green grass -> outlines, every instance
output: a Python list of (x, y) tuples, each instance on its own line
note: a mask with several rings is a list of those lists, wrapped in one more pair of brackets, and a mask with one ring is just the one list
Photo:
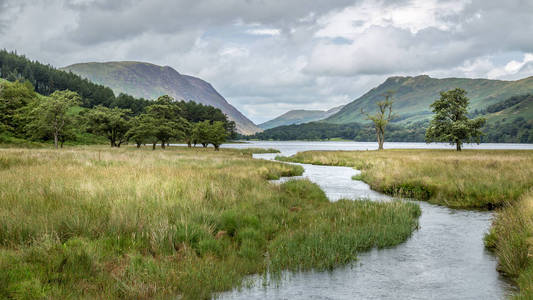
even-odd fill
[(345, 201), (330, 203), (319, 187), (308, 181), (291, 181), (281, 185), (270, 184), (266, 179), (302, 174), (303, 169), (299, 166), (253, 159), (241, 150), (226, 149), (216, 152), (211, 149), (172, 147), (164, 151), (130, 147), (115, 149), (105, 147), (87, 146), (60, 150), (44, 149), (0, 149), (0, 290), (0, 298), (16, 299), (33, 298), (67, 299), (122, 298), (132, 299), (181, 297), (185, 299), (208, 299), (215, 293), (240, 286), (247, 275), (269, 272), (277, 274), (283, 270), (326, 270), (353, 262), (358, 252), (374, 247), (389, 247), (404, 241), (417, 226), (418, 205), (403, 202), (381, 203)]
[(354, 176), (353, 180), (363, 180), (370, 184), (372, 188), (396, 196), (405, 196), (457, 208), (499, 208), (490, 232), (485, 238), (486, 247), (494, 251), (499, 260), (499, 269), (516, 282), (521, 292), (512, 297), (519, 299), (533, 299), (533, 151), (506, 151), (468, 150), (459, 152), (444, 150), (386, 150), (384, 151), (310, 151), (297, 154), (291, 157), (278, 157), (279, 160), (325, 165), (350, 166), (362, 170), (362, 174)]
[(495, 252), (499, 259), (499, 269), (515, 280), (520, 289), (520, 293), (513, 298), (519, 299), (533, 299), (533, 189), (532, 189), (523, 195), (518, 202), (506, 208), (499, 212), (494, 222), (489, 234), (485, 237), (485, 243), (487, 247)]

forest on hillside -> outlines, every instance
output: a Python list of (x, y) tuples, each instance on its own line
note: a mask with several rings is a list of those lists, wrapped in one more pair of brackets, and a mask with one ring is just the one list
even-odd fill
[(114, 148), (131, 141), (138, 145), (160, 143), (163, 147), (167, 143), (175, 141), (205, 145), (212, 144), (217, 148), (226, 138), (235, 138), (235, 125), (220, 109), (190, 101), (177, 101), (168, 96), (163, 96), (153, 101), (122, 94), (116, 97), (110, 88), (95, 84), (72, 73), (68, 73), (26, 58), (15, 53), (0, 50), (0, 143), (53, 142), (57, 146), (66, 143), (77, 144), (108, 143)]

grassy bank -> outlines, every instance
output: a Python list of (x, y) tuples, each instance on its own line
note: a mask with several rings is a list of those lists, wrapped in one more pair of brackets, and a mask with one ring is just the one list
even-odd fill
[(287, 161), (329, 165), (350, 166), (363, 171), (358, 178), (368, 183), (375, 190), (396, 196), (412, 197), (455, 208), (490, 208), (503, 207), (506, 203), (516, 201), (521, 195), (533, 185), (533, 151), (469, 150), (459, 152), (448, 150), (386, 150), (384, 151), (311, 151), (299, 153), (289, 158), (279, 158)]
[(281, 160), (296, 162), (327, 165), (350, 166), (362, 170), (362, 174), (353, 179), (363, 180), (371, 185), (373, 189), (397, 196), (405, 196), (457, 208), (500, 208), (497, 214), (490, 232), (485, 239), (486, 245), (495, 252), (499, 259), (499, 268), (517, 283), (521, 291), (515, 298), (522, 299), (533, 299), (533, 151), (508, 151), (468, 150), (459, 152), (444, 150), (387, 150), (385, 151), (314, 151), (304, 152), (288, 158), (280, 156)]
[(378, 203), (343, 201), (329, 203), (320, 188), (308, 181), (293, 181), (280, 185), (269, 184), (266, 179), (301, 174), (301, 167), (251, 159), (247, 151), (226, 149), (216, 152), (211, 149), (189, 149), (185, 148), (153, 151), (133, 148), (111, 149), (100, 147), (76, 147), (58, 151), (49, 149), (0, 149), (0, 293), (0, 298), (156, 298), (179, 295), (187, 299), (209, 298), (213, 293), (237, 287), (246, 275), (268, 271), (275, 273), (284, 270), (328, 269), (354, 261), (357, 252), (374, 246), (387, 247), (404, 241), (417, 226), (418, 205), (406, 203)]
[(485, 239), (486, 245), (496, 253), (499, 258), (499, 269), (515, 279), (520, 289), (520, 294), (515, 297), (517, 299), (533, 299), (533, 189), (529, 189), (515, 204), (508, 207), (499, 212), (494, 222), (490, 232)]

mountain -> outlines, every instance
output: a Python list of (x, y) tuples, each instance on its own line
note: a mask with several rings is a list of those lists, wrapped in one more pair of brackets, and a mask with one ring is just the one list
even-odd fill
[(393, 110), (397, 116), (396, 123), (410, 124), (431, 118), (432, 114), (429, 106), (438, 98), (441, 91), (453, 89), (457, 87), (465, 89), (470, 100), (470, 112), (481, 111), (491, 105), (505, 100), (513, 96), (533, 93), (533, 76), (515, 81), (509, 81), (482, 79), (454, 78), (446, 78), (442, 79), (432, 78), (426, 75), (413, 77), (391, 77), (378, 86), (342, 108), (339, 112), (324, 120), (326, 122), (341, 124), (356, 122), (367, 122), (361, 112), (361, 108), (370, 113), (376, 112), (376, 102), (384, 99), (383, 94), (389, 91), (394, 92), (393, 99), (394, 99)]
[(252, 134), (262, 130), (230, 104), (215, 90), (211, 84), (199, 78), (181, 74), (169, 66), (160, 66), (143, 62), (125, 61), (123, 62), (112, 62), (98, 63), (94, 62), (75, 64), (62, 68), (64, 71), (70, 71), (83, 77), (93, 82), (110, 87), (116, 94), (125, 93), (138, 97), (149, 99), (155, 99), (162, 95), (167, 94), (178, 100), (194, 101), (206, 105), (210, 105), (220, 109), (227, 115), (229, 119), (235, 121), (237, 130), (240, 134)]
[(340, 111), (343, 106), (338, 106), (326, 111), (318, 110), (292, 110), (285, 113), (273, 119), (258, 125), (261, 128), (265, 130), (276, 127), (281, 126), (306, 123), (325, 119), (334, 114)]

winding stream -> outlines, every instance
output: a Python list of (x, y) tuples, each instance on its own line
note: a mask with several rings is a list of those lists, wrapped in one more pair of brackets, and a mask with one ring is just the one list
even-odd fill
[[(262, 285), (259, 277), (252, 277), (252, 287), (221, 294), (219, 299), (475, 299), (503, 299), (512, 292), (512, 287), (496, 271), (497, 259), (483, 247), (483, 236), (491, 225), (492, 212), (457, 210), (418, 201), (423, 213), (419, 220), (420, 227), (406, 242), (394, 247), (380, 250), (376, 249), (358, 254), (358, 260), (351, 266), (342, 267), (329, 272), (319, 272), (285, 273), (282, 282)], [(378, 201), (388, 201), (390, 197), (371, 190), (366, 183), (350, 179), (360, 171), (347, 167), (319, 166), (300, 164), (306, 169), (302, 176), (318, 184), (325, 192), (332, 202), (342, 198), (354, 199), (367, 198)], [(278, 149), (286, 156), (307, 150), (365, 150), (375, 148), (375, 143), (351, 143), (257, 142), (252, 145), (248, 144), (231, 144), (226, 147), (238, 148), (257, 147)], [(488, 149), (533, 149), (533, 145), (501, 144), (484, 144), (477, 147)], [(427, 144), (417, 143), (388, 143), (389, 148), (426, 148)], [(275, 154), (258, 154), (253, 157), (260, 159), (274, 159)], [(432, 145), (433, 148), (445, 148), (449, 145)]]

